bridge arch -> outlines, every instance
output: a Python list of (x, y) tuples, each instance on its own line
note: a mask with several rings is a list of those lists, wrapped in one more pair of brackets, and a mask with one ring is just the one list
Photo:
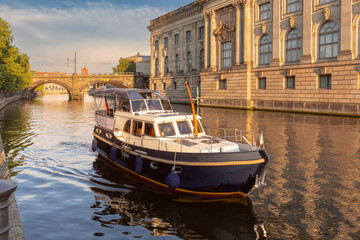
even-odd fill
[(89, 86), (100, 83), (104, 83), (112, 85), (118, 88), (128, 88), (132, 86), (128, 86), (122, 82), (115, 80), (110, 79), (106, 81), (98, 79), (95, 80), (91, 80), (87, 82), (84, 82), (80, 89), (81, 94), (84, 94), (85, 89), (89, 88)]
[(50, 79), (52, 78), (46, 79), (47, 78), (39, 79), (34, 79), (33, 77), (33, 80), (31, 84), (28, 89), (31, 91), (35, 91), (36, 88), (42, 85), (47, 84), (55, 84), (59, 85), (63, 87), (67, 90), (69, 95), (69, 99), (72, 99), (72, 96), (74, 96), (74, 92), (72, 90), (72, 86), (68, 86), (70, 85), (66, 83), (66, 82), (55, 79)]

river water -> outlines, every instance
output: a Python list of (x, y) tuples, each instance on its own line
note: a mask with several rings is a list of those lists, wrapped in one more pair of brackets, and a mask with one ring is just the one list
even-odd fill
[[(26, 239), (191, 239), (360, 239), (360, 118), (354, 118), (259, 111), (248, 111), (213, 108), (200, 108), (203, 125), (211, 127), (227, 127), (264, 132), (266, 148), (271, 158), (267, 169), (266, 186), (256, 189), (245, 199), (233, 199), (211, 200), (180, 197), (159, 192), (109, 167), (91, 149), (92, 133), (94, 125), (94, 105), (92, 97), (86, 96), (85, 101), (68, 101), (68, 95), (51, 95), (36, 98), (32, 101), (20, 101), (7, 106), (0, 114), (0, 130), (13, 180), (20, 184), (15, 194)], [(190, 111), (190, 106), (179, 105), (173, 107), (180, 111)]]

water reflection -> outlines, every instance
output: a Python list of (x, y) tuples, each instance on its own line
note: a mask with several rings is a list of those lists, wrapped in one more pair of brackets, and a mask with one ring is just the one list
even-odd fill
[[(100, 187), (92, 187), (95, 194), (95, 202), (91, 207), (94, 211), (93, 220), (98, 221), (105, 231), (102, 233), (97, 232), (96, 235), (106, 235), (108, 228), (116, 227), (117, 225), (130, 226), (140, 226), (145, 228), (151, 232), (147, 235), (158, 236), (175, 235), (182, 239), (265, 239), (266, 233), (264, 224), (257, 221), (253, 211), (252, 203), (250, 199), (212, 199), (186, 198), (161, 192), (144, 185), (118, 171), (111, 169), (100, 156), (94, 164), (97, 176), (95, 174), (93, 180), (99, 183), (98, 179), (106, 179), (107, 181)], [(135, 237), (141, 237), (138, 232), (125, 231), (123, 234)], [(108, 183), (116, 183), (116, 185)]]

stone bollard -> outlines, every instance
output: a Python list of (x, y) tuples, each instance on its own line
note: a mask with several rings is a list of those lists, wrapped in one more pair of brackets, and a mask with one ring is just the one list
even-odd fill
[(11, 227), (11, 225), (9, 222), (8, 206), (9, 207), (11, 203), (11, 199), (9, 199), (9, 198), (14, 191), (15, 191), (17, 187), (17, 183), (7, 180), (0, 180), (0, 240), (8, 240), (9, 238), (9, 231)]

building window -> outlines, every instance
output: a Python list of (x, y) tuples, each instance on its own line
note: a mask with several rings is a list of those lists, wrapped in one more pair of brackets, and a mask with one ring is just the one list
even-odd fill
[(272, 40), (270, 36), (269, 35), (265, 35), (261, 38), (259, 48), (259, 65), (269, 65), (272, 57)]
[(177, 88), (177, 84), (174, 80), (173, 85), (175, 91)]
[(264, 3), (266, 4), (259, 5), (259, 17), (260, 21), (270, 19), (270, 3)]
[(225, 79), (221, 79), (220, 78), (219, 83), (218, 89), (225, 90), (227, 89), (227, 80)]
[(153, 89), (156, 90), (156, 83), (153, 84)]
[(164, 72), (166, 75), (169, 71), (168, 67), (169, 69), (169, 63), (167, 55), (164, 60)]
[(159, 49), (159, 42), (157, 39), (155, 42), (155, 50), (158, 51)]
[(157, 59), (155, 59), (155, 77), (159, 76), (158, 75), (159, 67), (159, 60)]
[(165, 38), (164, 39), (164, 48), (168, 48), (168, 37), (167, 37)]
[(186, 31), (186, 43), (190, 43), (191, 41), (191, 29), (190, 31)]
[(179, 34), (175, 34), (177, 35), (174, 35), (174, 45), (179, 45)]
[(187, 64), (188, 72), (191, 72), (192, 70), (192, 56), (191, 52), (188, 52), (187, 55)]
[(336, 0), (319, 0), (319, 5), (329, 3), (334, 1)]
[(199, 27), (199, 40), (201, 40), (205, 38), (205, 31), (204, 27)]
[(204, 68), (205, 64), (205, 57), (204, 53), (205, 53), (203, 48), (200, 52), (200, 62), (201, 68)]
[(175, 65), (176, 73), (179, 73), (180, 69), (180, 56), (177, 54), (176, 53), (175, 60)]
[(329, 21), (331, 22), (327, 22), (321, 27), (319, 37), (319, 57), (320, 59), (337, 57), (338, 53), (338, 28), (337, 23)]
[(300, 0), (286, 0), (286, 5), (287, 13), (295, 12), (299, 10), (300, 10)]
[(331, 74), (325, 74), (323, 75), (319, 75), (319, 88), (327, 89), (331, 89)]
[(302, 51), (301, 34), (299, 29), (293, 29), (288, 33), (286, 41), (286, 62), (295, 62), (300, 61), (300, 60), (302, 56)]
[(161, 85), (163, 85), (163, 90), (166, 90), (166, 83), (165, 82)]
[(286, 79), (286, 89), (295, 89), (295, 76), (287, 76)]
[(232, 63), (232, 56), (231, 45), (231, 41), (226, 42), (222, 43), (222, 68), (231, 67)]
[(264, 77), (260, 78), (258, 80), (258, 89), (266, 89), (266, 78)]

